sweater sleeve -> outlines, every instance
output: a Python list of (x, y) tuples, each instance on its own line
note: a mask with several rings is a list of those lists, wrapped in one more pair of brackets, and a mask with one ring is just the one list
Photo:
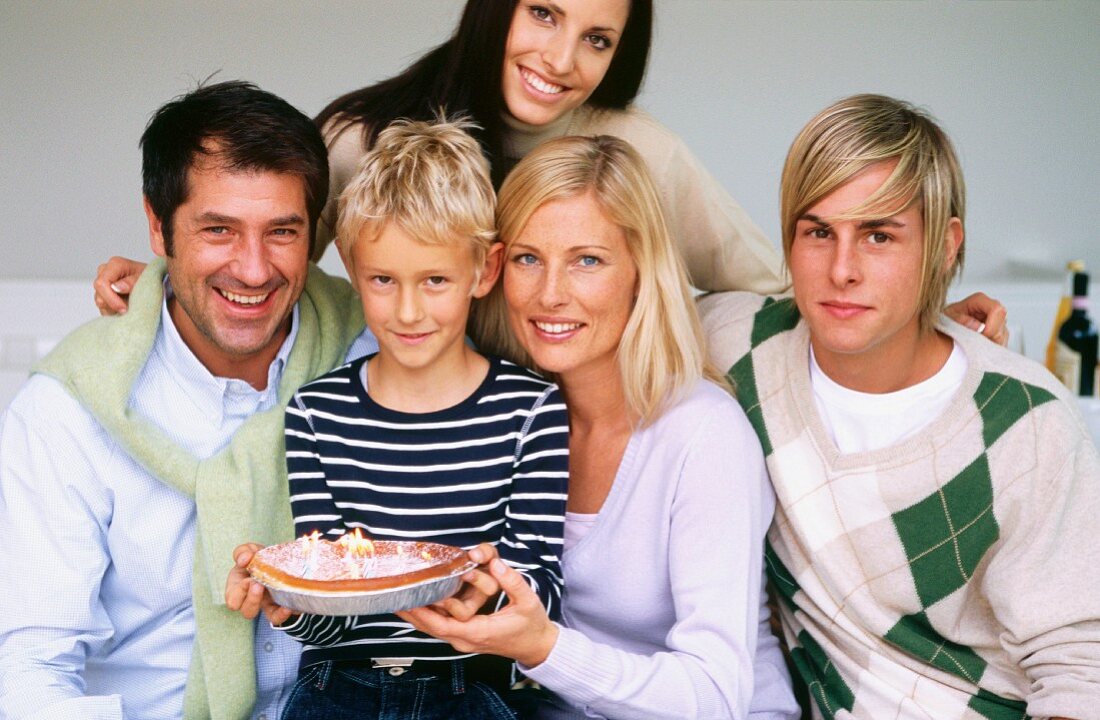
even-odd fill
[(765, 294), (783, 293), (788, 284), (782, 272), (780, 253), (742, 208), (703, 166), (680, 137), (643, 111), (632, 108), (625, 111), (592, 111), (587, 126), (575, 130), (582, 135), (594, 132), (614, 135), (630, 142), (644, 158), (659, 193), (666, 222), (673, 240), (680, 249), (692, 284), (698, 289), (710, 292), (739, 290)]
[[(991, 560), (984, 586), (994, 613), (1006, 629), (1001, 640), (1011, 659), (1019, 664), (1031, 683), (1027, 711), (1031, 717), (1094, 717), (1100, 692), (1100, 550), (1095, 521), (1100, 514), (1100, 462), (1093, 442), (1064, 400), (1049, 403), (1032, 412), (1037, 414), (1034, 433), (1035, 469), (1050, 468), (1048, 472), (1024, 473), (1015, 484), (1023, 491), (1014, 495), (1010, 514), (998, 503), (1003, 544)], [(1018, 471), (1018, 456), (1012, 469)]]
[(680, 248), (694, 286), (705, 291), (749, 291), (760, 294), (776, 294), (784, 291), (788, 285), (782, 274), (780, 255), (770, 241), (744, 210), (708, 172), (680, 139), (676, 138), (666, 167), (656, 175), (666, 212), (666, 220), (674, 240)]
[(502, 560), (524, 576), (538, 596), (552, 619), (560, 618), (562, 584), (561, 557), (568, 476), (568, 421), (564, 400), (556, 386), (550, 386), (535, 403), (518, 445), (513, 476), (513, 489), (508, 503), (504, 533), (497, 547)]
[(677, 484), (669, 518), (671, 538), (667, 547), (675, 620), (665, 638), (666, 650), (647, 655), (595, 641), (578, 632), (564, 627), (546, 662), (523, 671), (574, 705), (610, 718), (747, 718), (754, 685), (754, 656), (759, 628), (763, 538), (774, 509), (774, 498), (769, 487), (760, 445), (742, 411), (730, 400), (709, 416), (698, 420), (700, 426), (684, 456), (678, 477), (668, 479)]
[(317, 224), (314, 249), (311, 260), (318, 262), (328, 246), (335, 239), (339, 197), (356, 173), (365, 151), (363, 147), (363, 134), (361, 126), (333, 119), (322, 130), (328, 149), (329, 173), (329, 190), (327, 200)]

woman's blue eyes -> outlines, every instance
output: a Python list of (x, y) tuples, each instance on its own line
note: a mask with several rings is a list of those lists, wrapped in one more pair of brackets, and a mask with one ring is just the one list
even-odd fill
[[(527, 253), (516, 255), (512, 260), (515, 264), (525, 266), (532, 266), (538, 264), (539, 260), (534, 255)], [(584, 255), (577, 259), (576, 264), (582, 267), (590, 268), (602, 265), (602, 260), (596, 256)]]

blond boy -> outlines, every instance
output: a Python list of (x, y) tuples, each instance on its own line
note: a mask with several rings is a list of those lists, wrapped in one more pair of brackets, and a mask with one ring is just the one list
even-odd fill
[[(341, 199), (337, 247), (361, 299), (366, 323), (379, 342), (379, 353), (339, 368), (300, 389), (286, 411), (286, 448), (291, 500), (297, 534), (338, 534), (360, 527), (370, 538), (437, 541), (469, 548), (487, 542), (495, 544), (502, 560), (524, 574), (552, 614), (558, 615), (561, 598), (560, 552), (566, 494), (568, 437), (564, 403), (556, 386), (504, 360), (482, 356), (464, 340), (471, 300), (489, 292), (499, 272), (502, 252), (493, 228), (494, 195), (479, 144), (458, 123), (400, 122), (383, 131)], [(298, 685), (283, 717), (440, 717), (490, 717), (509, 696), (510, 666), (499, 658), (472, 656), (417, 631), (395, 616), (329, 617), (301, 615), (281, 627), (305, 644)]]

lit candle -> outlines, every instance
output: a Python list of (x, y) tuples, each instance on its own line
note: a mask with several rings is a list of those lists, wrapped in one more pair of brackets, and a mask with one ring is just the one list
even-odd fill
[(364, 539), (365, 544), (364, 547), (365, 550), (362, 565), (362, 573), (363, 577), (370, 577), (374, 575), (374, 546), (369, 539)]
[(320, 545), (319, 541), (320, 535), (319, 531), (314, 531), (310, 536), (303, 536), (302, 540), (306, 543), (308, 550), (302, 574), (302, 578), (311, 579), (316, 571), (318, 556)]

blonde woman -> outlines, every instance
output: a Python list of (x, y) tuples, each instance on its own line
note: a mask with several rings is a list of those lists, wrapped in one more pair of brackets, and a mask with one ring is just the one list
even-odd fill
[[(412, 610), (402, 616), (461, 650), (516, 658), (523, 672), (557, 695), (545, 713), (564, 716), (746, 718), (754, 695), (754, 657), (758, 641), (763, 539), (775, 506), (758, 441), (748, 420), (706, 361), (701, 330), (682, 263), (668, 235), (654, 188), (639, 155), (620, 139), (563, 137), (541, 146), (520, 162), (501, 188), (498, 210), (499, 233), (505, 247), (503, 279), (480, 310), (474, 335), (482, 347), (551, 374), (565, 394), (570, 424), (570, 481), (563, 567), (566, 585), (562, 623), (552, 622), (529, 586), (485, 545), (479, 551), (511, 604), (493, 615), (472, 615), (455, 606)], [(797, 712), (772, 638), (765, 634), (755, 676), (757, 708), (771, 707), (770, 718)]]

